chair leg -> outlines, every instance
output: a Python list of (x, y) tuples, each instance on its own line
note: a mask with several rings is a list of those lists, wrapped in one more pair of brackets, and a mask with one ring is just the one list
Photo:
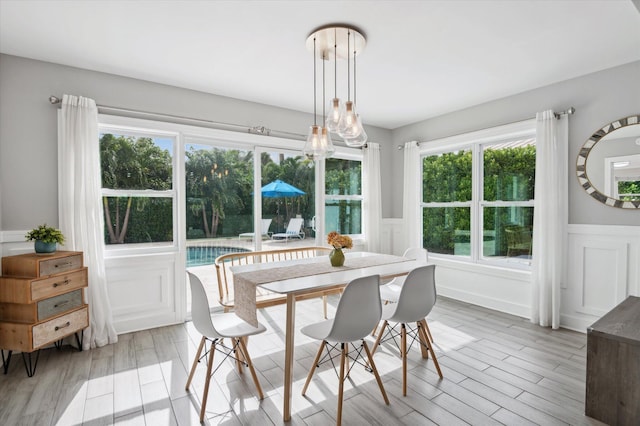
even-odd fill
[(341, 426), (342, 411), (343, 397), (343, 393), (345, 377), (345, 372), (346, 350), (345, 343), (342, 344), (340, 367), (339, 388), (338, 400), (337, 417), (337, 426)]
[(428, 349), (427, 349), (430, 344), (430, 341), (424, 337), (424, 336), (420, 329), (421, 327), (421, 322), (419, 321), (417, 322), (416, 322), (418, 333), (419, 344), (423, 360), (424, 359), (428, 359)]
[(363, 338), (362, 343), (365, 349), (368, 359), (369, 364), (375, 376), (377, 382), (382, 394), (384, 400), (387, 405), (389, 405), (389, 401), (387, 395), (376, 367), (374, 363), (372, 353), (369, 349), (367, 344)]
[(375, 353), (379, 345), (385, 330), (388, 325), (388, 321), (385, 320), (383, 323), (382, 328), (381, 328), (377, 338), (372, 349), (372, 355)]
[(243, 351), (238, 350), (238, 349), (240, 345), (241, 338), (234, 338), (230, 340), (232, 340), (232, 344), (236, 347), (235, 354), (236, 362), (239, 374), (243, 374), (243, 370), (242, 365), (243, 367), (244, 358), (242, 352)]
[(328, 311), (327, 304), (328, 306), (327, 300), (327, 296), (325, 295), (322, 297), (323, 301), (323, 309), (324, 319), (328, 319)]
[(403, 396), (406, 396), (407, 392), (407, 352), (406, 331), (406, 327), (403, 322), (401, 325), (401, 347), (402, 365), (402, 369), (403, 387), (402, 385)]
[(251, 359), (243, 338), (239, 338), (239, 343), (242, 354), (248, 365), (251, 374), (258, 392), (260, 401), (264, 399), (263, 393), (256, 373)]
[[(440, 368), (438, 363), (437, 358), (433, 349), (433, 345), (429, 344), (428, 348), (431, 354), (434, 365), (437, 371), (440, 378), (440, 379), (444, 378)], [(425, 326), (427, 321), (423, 319), (421, 322), (422, 325)], [(426, 337), (426, 331), (423, 330), (423, 331)]]
[(209, 354), (209, 358), (207, 368), (207, 372), (203, 397), (201, 404), (200, 418), (200, 422), (203, 423), (204, 419), (207, 401), (210, 383), (211, 377), (211, 372), (213, 364), (214, 359), (215, 345), (216, 343), (214, 339), (212, 342)]
[(302, 391), (302, 395), (304, 396), (309, 385), (316, 368), (319, 360), (322, 354), (322, 352), (325, 346), (326, 342), (323, 340), (317, 353), (316, 357), (310, 370), (305, 384)]
[(187, 382), (185, 386), (185, 390), (189, 390), (190, 385), (193, 377), (201, 354), (206, 340), (204, 336), (201, 339), (197, 352), (195, 356), (189, 376)]

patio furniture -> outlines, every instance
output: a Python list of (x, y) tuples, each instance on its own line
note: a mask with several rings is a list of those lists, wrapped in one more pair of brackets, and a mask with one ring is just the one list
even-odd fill
[[(271, 238), (269, 234), (269, 230), (272, 220), (273, 219), (262, 219), (261, 222), (261, 237), (264, 238), (264, 237)], [(251, 239), (255, 238), (256, 233), (254, 232), (246, 232), (238, 235), (238, 238), (251, 238)]]
[(303, 230), (304, 219), (300, 218), (292, 218), (289, 222), (286, 231), (283, 233), (276, 233), (271, 236), (272, 240), (278, 240), (282, 239), (286, 242), (291, 238), (305, 239), (305, 234)]

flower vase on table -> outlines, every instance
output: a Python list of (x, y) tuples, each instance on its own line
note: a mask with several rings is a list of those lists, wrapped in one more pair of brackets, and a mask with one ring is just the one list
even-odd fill
[(329, 256), (330, 260), (332, 266), (337, 267), (342, 266), (344, 265), (345, 257), (343, 252), (341, 248), (335, 248), (330, 252)]
[(352, 248), (353, 244), (352, 240), (349, 236), (341, 235), (335, 231), (331, 231), (327, 237), (327, 241), (333, 248), (329, 255), (330, 262), (333, 267), (338, 267), (344, 265), (345, 257), (342, 249), (348, 249)]

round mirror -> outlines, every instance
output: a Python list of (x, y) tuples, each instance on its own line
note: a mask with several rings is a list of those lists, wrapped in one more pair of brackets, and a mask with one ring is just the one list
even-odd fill
[(634, 115), (608, 124), (593, 134), (586, 142), (580, 151), (577, 161), (577, 176), (580, 183), (588, 194), (604, 204), (621, 208), (640, 209), (640, 115)]

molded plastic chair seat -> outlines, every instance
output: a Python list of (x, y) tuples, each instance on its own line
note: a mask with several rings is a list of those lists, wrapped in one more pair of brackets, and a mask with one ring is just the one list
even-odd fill
[[(402, 285), (406, 279), (406, 275), (394, 278), (380, 288), (381, 298), (383, 302), (397, 302), (400, 294)], [(426, 249), (422, 248), (409, 248), (404, 252), (403, 257), (428, 262), (428, 253)]]
[[(407, 382), (407, 356), (411, 345), (407, 346), (407, 334), (413, 337), (412, 341), (419, 342), (423, 358), (428, 358), (428, 353), (431, 353), (434, 365), (440, 378), (443, 378), (432, 344), (427, 336), (426, 316), (430, 313), (436, 301), (435, 278), (435, 265), (427, 265), (415, 269), (408, 274), (401, 290), (397, 303), (383, 305), (381, 317), (384, 321), (373, 348), (374, 353), (383, 341), (390, 340), (394, 341), (399, 335), (401, 340), (400, 351), (402, 359), (403, 381), (403, 395), (406, 396)], [(398, 324), (401, 329), (399, 333), (394, 329)], [(412, 329), (409, 324), (416, 323), (416, 328)], [(392, 327), (387, 328), (390, 323), (397, 323)]]
[[(354, 363), (365, 356), (361, 354), (364, 350), (371, 369), (375, 377), (386, 404), (390, 404), (373, 360), (372, 355), (364, 339), (370, 332), (374, 325), (379, 322), (382, 312), (379, 290), (379, 276), (375, 275), (355, 279), (346, 286), (339, 301), (334, 318), (306, 326), (301, 329), (302, 333), (312, 338), (322, 341), (301, 394), (305, 394), (325, 347), (328, 353), (324, 361), (334, 363), (330, 351), (339, 347), (341, 353), (340, 360), (339, 385), (337, 416), (337, 425), (341, 425), (344, 382), (349, 373), (345, 372), (347, 359), (352, 359)], [(361, 339), (361, 345), (350, 352), (348, 348), (349, 343)]]
[[(210, 314), (208, 299), (203, 285), (199, 278), (191, 272), (187, 272), (192, 296), (192, 319), (195, 327), (202, 336), (185, 388), (188, 391), (197, 366), (202, 359), (206, 359), (207, 367), (207, 373), (200, 414), (200, 422), (204, 422), (204, 418), (213, 366), (214, 354), (217, 350), (226, 356), (236, 360), (239, 372), (242, 373), (242, 364), (246, 365), (250, 371), (260, 399), (264, 398), (254, 367), (243, 339), (249, 336), (265, 332), (266, 328), (260, 323), (257, 328), (237, 317), (234, 313)], [(231, 339), (232, 345), (227, 347), (222, 341), (226, 338)], [(210, 344), (209, 348), (205, 347), (208, 341)]]

